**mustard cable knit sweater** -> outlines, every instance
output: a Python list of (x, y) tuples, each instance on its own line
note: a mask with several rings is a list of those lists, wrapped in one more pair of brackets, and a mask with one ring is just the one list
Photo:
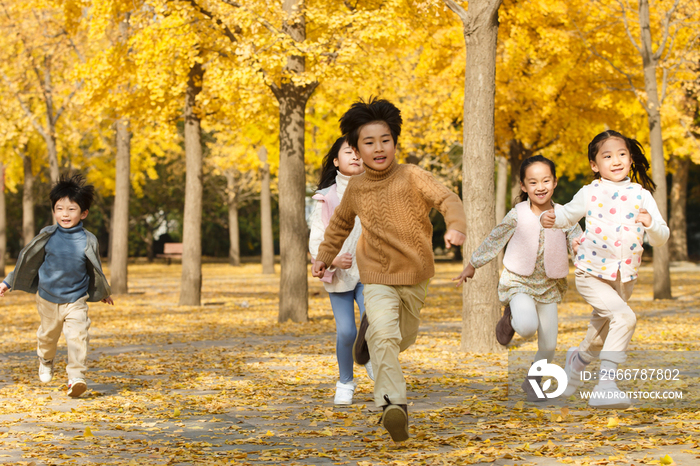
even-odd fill
[(366, 166), (363, 174), (352, 177), (348, 184), (340, 205), (336, 208), (328, 226), (316, 260), (331, 264), (354, 226), (356, 215), (360, 219), (363, 231), (357, 245), (356, 256), (362, 284), (414, 285), (434, 276), (434, 261), (432, 249), (432, 227), (429, 217), (430, 210), (434, 207), (444, 216), (447, 227), (466, 234), (466, 219), (461, 201), (457, 195), (434, 179), (432, 174), (414, 165), (405, 164), (399, 165), (395, 161), (386, 169), (378, 172)]

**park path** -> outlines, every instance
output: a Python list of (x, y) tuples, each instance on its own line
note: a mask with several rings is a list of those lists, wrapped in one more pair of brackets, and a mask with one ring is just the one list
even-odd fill
[[(89, 393), (76, 401), (63, 395), (61, 376), (66, 363), (59, 362), (54, 382), (42, 386), (36, 380), (36, 359), (32, 347), (31, 301), (22, 297), (2, 311), (16, 311), (20, 318), (2, 321), (4, 350), (0, 364), (0, 464), (340, 464), (359, 465), (390, 464), (519, 464), (656, 464), (667, 455), (679, 465), (700, 464), (700, 421), (697, 410), (678, 407), (667, 409), (633, 408), (624, 412), (595, 411), (581, 404), (567, 411), (552, 405), (515, 405), (507, 400), (507, 356), (458, 353), (460, 325), (457, 298), (448, 281), (456, 267), (441, 265), (434, 281), (417, 344), (402, 356), (409, 389), (412, 440), (396, 446), (376, 423), (379, 415), (372, 402), (372, 385), (360, 367), (356, 376), (359, 383), (354, 406), (338, 408), (332, 405), (335, 374), (333, 322), (324, 308), (324, 296), (312, 281), (311, 323), (282, 325), (274, 323), (274, 280), (245, 273), (223, 278), (220, 265), (204, 269), (212, 278), (202, 308), (177, 309), (170, 298), (178, 270), (135, 269), (131, 275), (143, 280), (120, 308), (95, 307)], [(696, 299), (700, 278), (691, 272), (677, 272), (678, 294), (692, 298), (665, 305), (651, 305), (641, 313), (650, 319), (640, 319), (639, 334), (646, 339), (662, 327), (679, 341), (698, 341), (697, 333), (684, 333), (669, 322), (668, 313), (682, 314), (697, 330), (700, 319)], [(562, 311), (562, 338), (566, 344), (582, 335), (587, 311), (573, 296)], [(533, 349), (534, 341), (515, 340), (516, 348)], [(641, 288), (638, 300), (645, 302), (646, 289)]]

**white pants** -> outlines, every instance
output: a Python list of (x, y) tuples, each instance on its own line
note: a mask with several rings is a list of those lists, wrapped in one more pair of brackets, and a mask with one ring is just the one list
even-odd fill
[(548, 304), (536, 302), (531, 296), (523, 293), (518, 293), (511, 298), (510, 305), (512, 317), (511, 323), (514, 330), (521, 336), (525, 338), (532, 337), (537, 331), (538, 337), (538, 351), (535, 358), (536, 361), (546, 358), (548, 362), (552, 362), (556, 348), (558, 329), (558, 322), (557, 303), (552, 303)]
[(593, 309), (586, 337), (579, 346), (579, 355), (586, 361), (590, 362), (594, 359), (598, 358), (620, 364), (625, 362), (627, 349), (633, 336), (636, 325), (636, 316), (633, 310), (627, 304), (636, 283), (636, 279), (622, 284), (619, 275), (615, 281), (604, 280), (576, 268), (576, 286), (579, 293)]

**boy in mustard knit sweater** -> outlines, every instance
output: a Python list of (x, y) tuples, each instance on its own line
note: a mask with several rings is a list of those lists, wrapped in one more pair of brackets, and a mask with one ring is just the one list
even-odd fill
[(328, 226), (313, 267), (313, 276), (322, 277), (327, 265), (331, 264), (354, 226), (356, 215), (360, 219), (363, 231), (357, 246), (356, 253), (361, 282), (365, 284), (364, 297), (366, 310), (355, 342), (353, 354), (357, 364), (364, 364), (371, 359), (375, 373), (375, 404), (384, 408), (381, 422), (395, 442), (409, 439), (406, 385), (397, 355), (415, 342), (420, 322), (419, 315), (426, 298), (428, 281), (434, 274), (434, 261), (432, 249), (432, 226), (428, 215), (434, 206), (444, 217), (448, 229), (444, 237), (446, 247), (462, 245), (465, 239), (466, 219), (461, 201), (457, 195), (435, 180), (430, 173), (414, 165), (395, 163), (395, 152), (402, 121), (399, 109), (387, 100), (371, 99), (367, 103), (360, 101), (353, 104), (340, 120), (340, 129), (350, 145), (362, 158), (366, 172), (350, 179), (341, 203), (335, 210)]

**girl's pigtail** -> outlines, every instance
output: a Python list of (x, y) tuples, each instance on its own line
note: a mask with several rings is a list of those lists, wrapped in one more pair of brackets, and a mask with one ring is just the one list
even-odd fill
[(632, 159), (631, 172), (632, 172), (631, 179), (640, 184), (647, 190), (653, 193), (657, 186), (647, 172), (650, 167), (649, 163), (645, 155), (643, 147), (637, 140), (630, 138), (625, 138)]

